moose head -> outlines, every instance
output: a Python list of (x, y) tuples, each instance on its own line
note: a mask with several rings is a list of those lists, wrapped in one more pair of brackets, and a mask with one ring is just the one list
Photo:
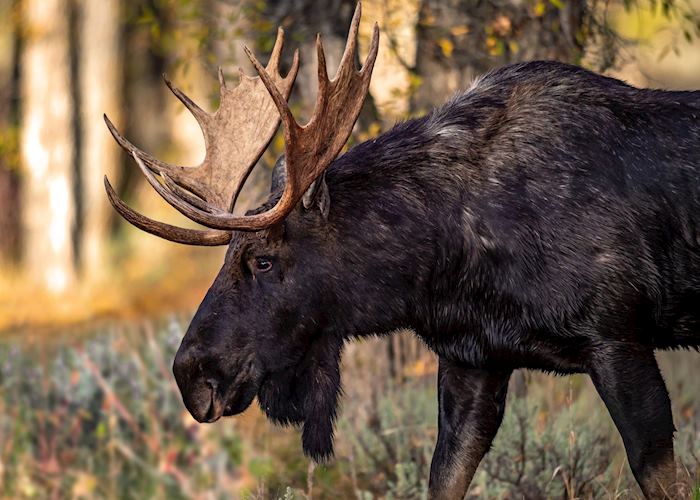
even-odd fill
[[(259, 76), (251, 77), (241, 73), (239, 85), (229, 89), (220, 70), (220, 108), (213, 114), (204, 111), (166, 79), (166, 84), (195, 117), (204, 133), (206, 156), (199, 168), (169, 165), (139, 150), (122, 136), (105, 116), (106, 123), (119, 145), (131, 155), (152, 187), (176, 209), (208, 230), (185, 229), (149, 219), (126, 206), (105, 177), (105, 187), (110, 201), (120, 215), (142, 230), (171, 241), (193, 245), (229, 245), (224, 264), (197, 311), (175, 357), (173, 371), (187, 409), (198, 422), (213, 422), (223, 416), (241, 413), (257, 397), (263, 411), (277, 423), (304, 425), (303, 440), (305, 453), (319, 460), (332, 454), (333, 427), (340, 381), (339, 363), (344, 337), (366, 328), (372, 331), (393, 319), (376, 314), (361, 316), (353, 305), (368, 303), (378, 308), (397, 279), (385, 270), (380, 273), (362, 245), (343, 245), (343, 236), (356, 230), (357, 224), (335, 215), (324, 171), (335, 161), (351, 132), (366, 97), (378, 49), (379, 28), (375, 25), (369, 53), (361, 69), (356, 70), (357, 40), (361, 6), (358, 2), (337, 74), (329, 80), (320, 34), (317, 39), (318, 71), (318, 94), (312, 118), (303, 127), (297, 123), (286, 103), (299, 67), (297, 52), (287, 76), (281, 76), (279, 67), (284, 35), (281, 28), (266, 69), (246, 47), (245, 51)], [(275, 166), (270, 197), (264, 205), (241, 216), (233, 215), (233, 207), (245, 181), (275, 133), (281, 119), (284, 127), (285, 153)], [(378, 275), (387, 274), (383, 280), (361, 290), (351, 287), (354, 277)], [(338, 207), (357, 204), (361, 197), (338, 195)]]

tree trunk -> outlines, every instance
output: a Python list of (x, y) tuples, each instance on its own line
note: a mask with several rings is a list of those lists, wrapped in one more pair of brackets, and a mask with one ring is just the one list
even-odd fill
[(99, 279), (106, 269), (106, 250), (111, 210), (103, 189), (103, 176), (108, 175), (112, 182), (116, 184), (119, 162), (119, 152), (103, 123), (102, 114), (106, 113), (115, 123), (120, 123), (121, 68), (120, 61), (120, 12), (118, 0), (81, 0), (80, 23), (79, 69), (80, 85), (81, 152), (80, 156), (82, 209), (81, 260), (83, 274), (91, 279)]
[(73, 119), (73, 105), (70, 81), (69, 4), (67, 0), (24, 0), (22, 15), (25, 36), (22, 54), (21, 94), (22, 100), (21, 160), (24, 171), (22, 196), (24, 239), (24, 264), (29, 278), (53, 293), (63, 292), (75, 283), (75, 270), (73, 236), (75, 220)]
[[(257, 5), (252, 1), (248, 0), (233, 2), (229, 0), (208, 0), (206, 10), (208, 14), (207, 23), (214, 28), (207, 48), (210, 54), (210, 59), (216, 63), (209, 70), (211, 76), (215, 76), (216, 66), (220, 66), (225, 73), (227, 84), (232, 86), (238, 84), (238, 68), (242, 68), (247, 75), (252, 76), (257, 75), (244, 52), (244, 45), (255, 51), (262, 63), (266, 64), (276, 35), (276, 20), (267, 17), (265, 13), (266, 5)], [(282, 150), (280, 142), (273, 140), (270, 146), (263, 155), (247, 180), (234, 208), (234, 213), (243, 215), (249, 209), (259, 206), (269, 196), (271, 169)], [(288, 29), (283, 55), (283, 74), (290, 63), (293, 51), (297, 44)], [(264, 24), (270, 27), (260, 31), (256, 27)]]
[(413, 70), (415, 64), (417, 16), (420, 5), (420, 0), (364, 0), (362, 5), (363, 9), (363, 21), (360, 26), (360, 33), (365, 42), (365, 48), (369, 44), (375, 21), (379, 24), (381, 32), (379, 50), (370, 85), (370, 91), (385, 125), (391, 126), (398, 120), (404, 119), (410, 112), (410, 97), (415, 83)]
[(549, 1), (535, 3), (512, 0), (422, 0), (417, 30), (416, 74), (423, 81), (413, 96), (412, 109), (418, 112), (426, 111), (435, 105), (443, 103), (458, 90), (466, 89), (473, 79), (491, 69), (505, 64), (536, 59), (552, 59), (570, 62), (577, 61), (581, 54), (581, 32), (586, 3), (581, 0), (574, 0), (559, 8)]
[[(289, 35), (290, 42), (285, 53), (285, 62), (290, 63), (294, 47), (299, 47), (301, 63), (291, 99), (295, 100), (301, 98), (304, 109), (298, 114), (300, 123), (304, 123), (310, 116), (314, 108), (318, 86), (316, 59), (316, 33), (322, 34), (329, 77), (334, 76), (344, 49), (350, 24), (356, 4), (356, 0), (302, 0), (291, 2), (279, 0), (269, 0), (260, 15), (274, 30), (278, 26), (283, 26)], [(361, 130), (378, 121), (378, 115), (371, 95), (368, 95), (358, 121), (358, 128)], [(267, 40), (274, 37), (274, 33), (266, 33), (262, 35)], [(359, 64), (359, 53), (357, 63)]]
[(6, 266), (12, 264), (17, 258), (19, 230), (17, 218), (18, 211), (18, 185), (16, 145), (16, 113), (14, 96), (16, 91), (16, 81), (15, 77), (17, 65), (17, 32), (14, 23), (15, 18), (12, 12), (14, 2), (10, 0), (0, 0), (0, 266)]

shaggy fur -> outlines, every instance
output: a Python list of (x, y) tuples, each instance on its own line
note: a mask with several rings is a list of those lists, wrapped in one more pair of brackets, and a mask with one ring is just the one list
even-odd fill
[[(235, 235), (222, 269), (195, 316), (175, 360), (174, 371), (188, 409), (200, 422), (243, 411), (256, 395), (263, 410), (277, 423), (303, 425), (303, 450), (318, 461), (330, 456), (340, 381), (338, 366), (344, 341), (357, 336), (388, 333), (399, 328), (412, 328), (440, 357), (440, 430), (429, 485), (433, 498), (455, 498), (463, 494), (500, 424), (508, 378), (515, 368), (533, 368), (562, 374), (584, 372), (591, 376), (622, 435), (633, 470), (647, 497), (661, 496), (672, 486), (672, 423), (669, 399), (654, 358), (653, 349), (700, 347), (700, 93), (637, 89), (576, 67), (552, 62), (534, 62), (504, 67), (485, 75), (471, 88), (424, 117), (398, 124), (392, 130), (345, 153), (328, 168), (322, 204), (331, 211), (298, 207), (280, 227), (261, 232)], [(261, 256), (273, 263), (266, 273), (255, 266)], [(280, 172), (275, 174), (276, 191), (262, 211), (279, 196)]]

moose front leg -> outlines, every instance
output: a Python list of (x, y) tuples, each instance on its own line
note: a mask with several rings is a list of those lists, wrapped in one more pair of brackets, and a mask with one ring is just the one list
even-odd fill
[(676, 479), (673, 445), (674, 426), (669, 396), (652, 350), (633, 346), (622, 345), (604, 348), (597, 352), (589, 372), (593, 382), (622, 437), (632, 471), (647, 499), (673, 498)]
[(467, 368), (441, 358), (439, 362), (438, 379), (438, 398), (439, 402), (438, 437), (431, 465), (429, 488), (429, 495), (432, 500), (462, 499), (466, 493), (473, 476), (482, 458), (488, 450), (503, 418), (508, 381), (511, 371), (491, 371)]

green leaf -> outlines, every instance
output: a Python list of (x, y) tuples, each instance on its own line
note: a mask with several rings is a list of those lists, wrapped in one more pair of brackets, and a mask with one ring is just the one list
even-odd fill
[(107, 433), (107, 429), (105, 421), (101, 421), (97, 426), (95, 432), (95, 434), (98, 439), (101, 439), (105, 437)]

